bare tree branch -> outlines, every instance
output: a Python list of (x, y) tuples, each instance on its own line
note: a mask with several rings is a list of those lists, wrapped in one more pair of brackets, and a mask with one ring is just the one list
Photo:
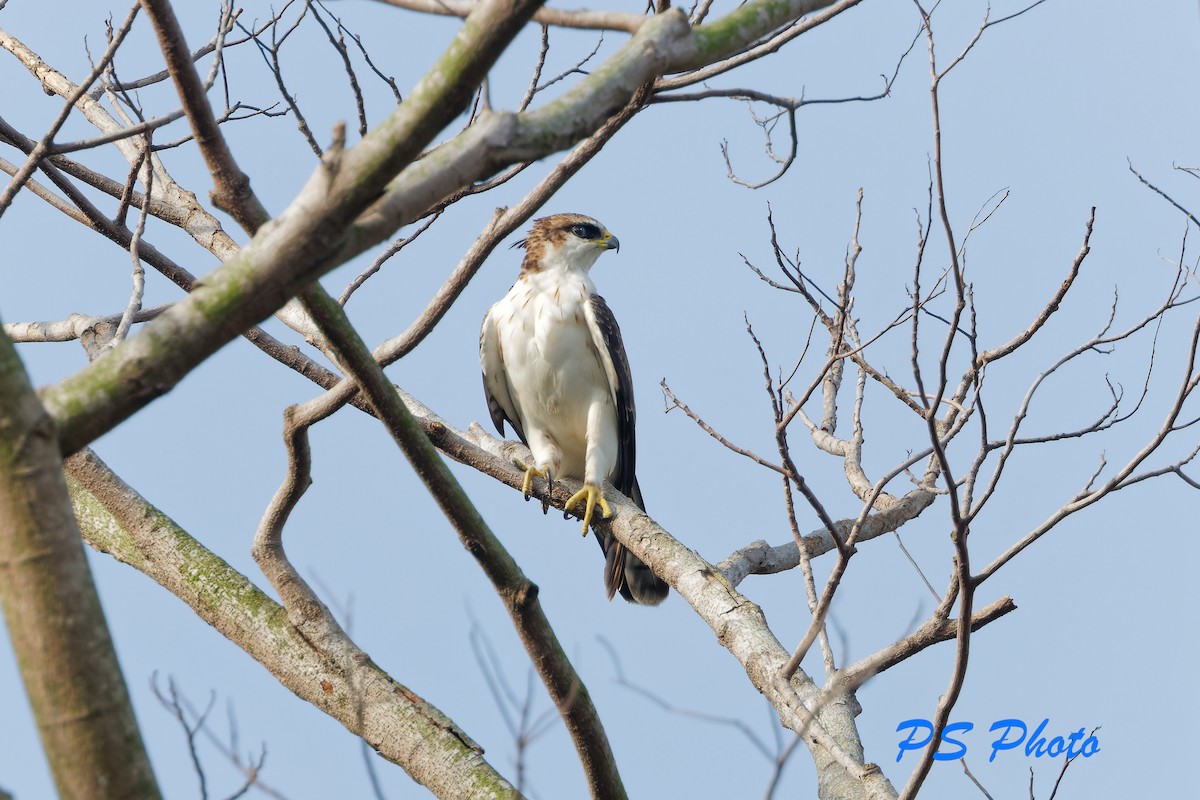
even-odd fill
[[(348, 224), (377, 197), (382, 188), (461, 107), (482, 75), (519, 28), (524, 14), (531, 13), (538, 0), (489, 0), (480, 7), (432, 70), (453, 70), (456, 80), (422, 83), (391, 118), (350, 152), (332, 151), (293, 204), (234, 258), (212, 272), (201, 287), (146, 326), (141, 334), (97, 360), (81, 373), (48, 390), (47, 402), (58, 418), (65, 452), (72, 452), (174, 385), (180, 377), (235, 335), (278, 308), (301, 287), (337, 263), (332, 254)], [(376, 151), (385, 142), (384, 153)]]
[[(577, 10), (565, 10), (542, 8), (533, 15), (532, 20), (544, 26), (623, 31), (634, 34), (646, 19), (643, 15), (619, 12), (600, 12), (583, 9)], [(478, 5), (474, 0), (375, 0), (389, 5), (430, 14), (461, 17), (465, 17)]]
[[(231, 214), (245, 230), (253, 232), (269, 218), (267, 211), (251, 191), (249, 177), (238, 167), (219, 127), (206, 96), (207, 88), (198, 75), (181, 27), (168, 0), (141, 0), (153, 25), (171, 76), (175, 83), (197, 143), (214, 180), (212, 199), (217, 207)], [(225, 3), (220, 31), (228, 29), (225, 18), (232, 19), (232, 7)]]
[[(197, 614), (266, 667), (284, 686), (368, 741), (384, 757), (402, 766), (413, 778), (437, 793), (450, 785), (468, 793), (502, 790), (520, 796), (481, 756), (482, 749), (438, 710), (384, 672), (367, 657), (355, 658), (352, 652), (319, 650), (287, 621), (287, 612), (242, 575), (192, 537), (113, 474), (91, 451), (84, 450), (65, 461), (75, 511), (88, 543), (143, 572), (188, 604)], [(369, 712), (359, 715), (355, 709), (360, 705)]]
[(116, 796), (139, 800), (156, 800), (161, 796), (142, 740), (80, 539), (80, 530), (72, 514), (53, 424), (37, 397), (11, 342), (0, 332), (0, 470), (0, 604), (28, 698), (60, 797), (94, 797), (97, 785)]
[[(121, 45), (132, 26), (139, 6), (135, 3), (125, 19), (112, 37), (108, 47), (97, 64), (93, 68), (83, 83), (72, 89), (65, 103), (49, 129), (29, 154), (24, 165), (16, 173), (0, 195), (0, 217), (5, 212), (24, 183), (34, 172), (43, 158), (49, 154), (54, 137), (65, 123), (75, 104), (85, 97), (87, 90), (102, 74)], [(19, 55), (18, 49), (13, 46), (15, 42), (6, 32), (0, 29), (0, 45)]]
[[(694, 69), (674, 78), (662, 78), (655, 83), (654, 89), (656, 93), (701, 83), (730, 70), (775, 52), (800, 35), (826, 22), (858, 4), (862, 0), (840, 0), (836, 2), (793, 3), (799, 7), (799, 12), (791, 16), (790, 22), (772, 26), (770, 30), (783, 26), (783, 31), (738, 53), (728, 53), (720, 61)], [(799, 17), (809, 13), (813, 15), (805, 19)], [(742, 8), (747, 9), (751, 4), (746, 3)], [(822, 8), (826, 9), (817, 13), (811, 13)]]
[[(626, 796), (607, 737), (582, 681), (567, 658), (537, 600), (537, 587), (528, 581), (484, 521), (415, 420), (345, 316), (340, 305), (318, 288), (307, 290), (302, 301), (339, 356), (339, 360), (357, 382), (382, 421), (457, 532), (466, 549), (476, 558), (504, 603), (531, 658), (568, 728), (584, 769), (592, 796), (618, 799)], [(287, 486), (297, 486), (288, 494), (290, 506), (306, 484), (295, 481), (290, 470)], [(307, 480), (307, 464), (302, 465), (303, 478)], [(281, 525), (284, 518), (277, 518), (276, 526)]]
[[(958, 632), (958, 620), (952, 619), (943, 620), (932, 618), (923, 623), (917, 630), (905, 637), (896, 641), (872, 655), (861, 659), (840, 672), (833, 682), (838, 691), (853, 691), (872, 677), (906, 660), (917, 653), (937, 643), (953, 640)], [(976, 630), (1017, 609), (1011, 597), (1005, 596), (973, 614), (970, 623), (971, 631)]]

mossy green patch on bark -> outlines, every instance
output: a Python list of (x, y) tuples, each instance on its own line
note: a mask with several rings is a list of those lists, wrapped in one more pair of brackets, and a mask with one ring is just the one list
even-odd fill
[(831, 3), (803, 3), (796, 0), (752, 0), (739, 8), (697, 29), (694, 34), (697, 62), (710, 63), (733, 54), (749, 43), (766, 35), (777, 28), (795, 19), (807, 5), (817, 8)]
[(228, 615), (229, 608), (237, 607), (245, 617), (260, 621), (277, 635), (288, 627), (286, 612), (283, 607), (220, 557), (206, 548), (177, 524), (165, 513), (146, 502), (141, 509), (146, 529), (141, 536), (132, 535), (85, 486), (68, 474), (67, 481), (76, 515), (86, 541), (94, 547), (141, 571), (153, 575), (152, 558), (144, 551), (150, 546), (168, 542), (177, 555), (177, 575), (212, 617)]

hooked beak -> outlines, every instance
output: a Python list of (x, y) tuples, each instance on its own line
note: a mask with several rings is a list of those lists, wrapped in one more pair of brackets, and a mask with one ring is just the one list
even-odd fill
[(619, 251), (620, 244), (618, 238), (606, 230), (603, 243), (606, 250), (615, 250)]

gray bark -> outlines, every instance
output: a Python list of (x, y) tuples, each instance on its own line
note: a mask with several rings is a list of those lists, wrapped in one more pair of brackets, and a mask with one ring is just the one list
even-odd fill
[(60, 798), (67, 800), (107, 799), (156, 800), (160, 795), (138, 728), (70, 506), (54, 424), (34, 392), (10, 340), (0, 332), (0, 600), (18, 664)]

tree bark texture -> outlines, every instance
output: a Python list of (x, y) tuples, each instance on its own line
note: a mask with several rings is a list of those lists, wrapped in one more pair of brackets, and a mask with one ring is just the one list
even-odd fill
[(34, 392), (10, 340), (0, 332), (0, 600), (20, 670), (61, 800), (107, 800), (111, 798), (157, 800), (160, 795), (140, 734), (85, 555), (64, 480), (55, 426)]

